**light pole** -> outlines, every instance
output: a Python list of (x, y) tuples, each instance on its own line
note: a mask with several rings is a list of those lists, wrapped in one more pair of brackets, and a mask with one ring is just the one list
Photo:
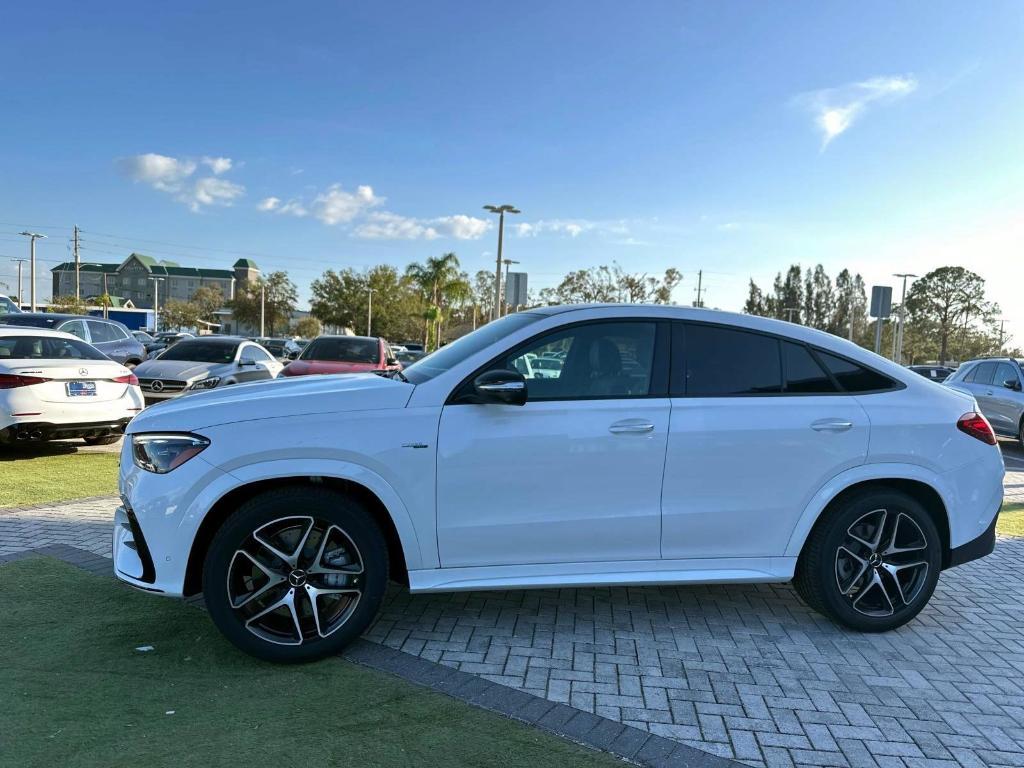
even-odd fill
[(10, 261), (17, 263), (18, 274), (17, 285), (17, 299), (18, 307), (20, 310), (23, 300), (23, 294), (22, 271), (23, 265), (27, 260), (23, 258), (11, 258)]
[(31, 312), (37, 312), (36, 297), (36, 287), (35, 283), (36, 273), (36, 248), (35, 244), (37, 239), (45, 239), (46, 235), (27, 231), (19, 232), (19, 235), (30, 237), (30, 306)]
[(153, 282), (154, 286), (154, 334), (158, 333), (159, 327), (159, 283), (164, 281), (164, 278), (158, 277), (149, 277), (148, 279)]
[[(505, 266), (505, 270), (504, 281), (505, 289), (507, 292), (508, 278), (510, 265), (515, 264), (519, 264), (520, 262), (515, 260), (507, 259), (502, 259), (502, 262)], [(509, 306), (506, 298), (505, 307), (505, 314), (507, 315), (509, 310)]]
[(787, 314), (787, 321), (793, 324), (793, 317), (794, 313), (799, 312), (801, 307), (784, 307), (783, 309)]
[(907, 288), (907, 279), (919, 277), (915, 274), (907, 273), (897, 273), (892, 275), (903, 279), (900, 303), (899, 318), (899, 325), (893, 340), (893, 361), (898, 364), (902, 364), (902, 355), (904, 332), (904, 328), (906, 317), (905, 303)]
[(372, 336), (372, 296), (375, 290), (376, 289), (371, 288), (367, 288), (368, 294), (368, 308), (367, 331), (367, 336)]
[(260, 287), (261, 291), (260, 298), (260, 336), (262, 339), (265, 335), (265, 283), (261, 281)]
[(495, 288), (493, 314), (495, 320), (501, 316), (501, 274), (503, 239), (503, 231), (504, 217), (506, 213), (515, 214), (522, 212), (514, 206), (509, 204), (504, 204), (499, 206), (491, 205), (487, 205), (483, 206), (484, 210), (499, 214), (498, 241), (496, 261), (495, 284)]

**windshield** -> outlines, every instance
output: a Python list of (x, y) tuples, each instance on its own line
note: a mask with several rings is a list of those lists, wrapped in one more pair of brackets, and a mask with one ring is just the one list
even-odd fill
[(20, 336), (0, 337), (0, 361), (13, 359), (52, 360), (70, 359), (81, 360), (108, 360), (107, 356), (83, 341), (56, 337)]
[(228, 343), (186, 339), (176, 343), (161, 353), (157, 359), (164, 361), (183, 361), (224, 364), (234, 361), (238, 348), (238, 343)]
[(20, 314), (8, 314), (0, 316), (0, 324), (13, 325), (25, 327), (50, 328), (54, 326), (61, 318), (40, 315)]
[(350, 337), (321, 337), (310, 342), (301, 355), (299, 359), (338, 362), (380, 363), (380, 354), (378, 340), (374, 338)]
[(11, 300), (5, 296), (0, 296), (0, 312), (21, 313), (20, 308)]
[(524, 312), (509, 315), (485, 325), (473, 332), (459, 338), (404, 369), (404, 374), (411, 383), (418, 384), (428, 381), (441, 374), (500, 339), (542, 318), (544, 316)]

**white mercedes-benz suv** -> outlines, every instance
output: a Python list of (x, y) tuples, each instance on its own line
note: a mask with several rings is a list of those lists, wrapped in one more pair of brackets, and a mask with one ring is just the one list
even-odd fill
[[(380, 606), (389, 576), (417, 592), (545, 587), (792, 581), (805, 602), (840, 624), (867, 632), (902, 626), (926, 606), (942, 570), (991, 553), (1002, 496), (1003, 462), (990, 426), (970, 396), (945, 388), (832, 335), (769, 319), (673, 306), (552, 306), (509, 315), (449, 344), (398, 374), (301, 377), (204, 392), (148, 410), (131, 422), (122, 458), (114, 553), (116, 575), (138, 588), (175, 597), (203, 594), (214, 623), (239, 648), (269, 660), (302, 661), (334, 653), (365, 630)], [(558, 375), (526, 378), (523, 360), (548, 355), (564, 359)]]

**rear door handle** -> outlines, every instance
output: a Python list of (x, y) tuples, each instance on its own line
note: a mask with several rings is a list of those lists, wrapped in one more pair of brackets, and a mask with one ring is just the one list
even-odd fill
[(845, 421), (837, 419), (822, 419), (812, 423), (811, 428), (817, 431), (824, 432), (841, 432), (849, 430), (853, 427), (853, 423), (849, 421)]
[(654, 424), (642, 419), (627, 419), (614, 423), (608, 427), (610, 433), (616, 434), (647, 433), (654, 430)]

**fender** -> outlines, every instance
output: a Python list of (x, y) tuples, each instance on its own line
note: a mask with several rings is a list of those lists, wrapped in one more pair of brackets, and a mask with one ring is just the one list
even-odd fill
[(374, 493), (386, 508), (397, 530), (409, 570), (439, 567), (436, 544), (431, 536), (419, 537), (407, 508), (394, 488), (377, 473), (357, 463), (337, 460), (301, 458), (275, 460), (252, 463), (222, 471), (236, 481), (229, 488), (219, 484), (217, 498), (209, 503), (207, 510), (231, 491), (254, 482), (290, 477), (302, 477), (317, 476), (349, 481), (362, 485)]
[(900, 463), (868, 463), (843, 471), (825, 483), (810, 500), (794, 528), (784, 555), (791, 557), (798, 557), (813, 526), (829, 503), (844, 490), (859, 483), (872, 480), (898, 479), (919, 481), (933, 488), (939, 495), (947, 511), (952, 508), (953, 491), (943, 476), (919, 465)]

